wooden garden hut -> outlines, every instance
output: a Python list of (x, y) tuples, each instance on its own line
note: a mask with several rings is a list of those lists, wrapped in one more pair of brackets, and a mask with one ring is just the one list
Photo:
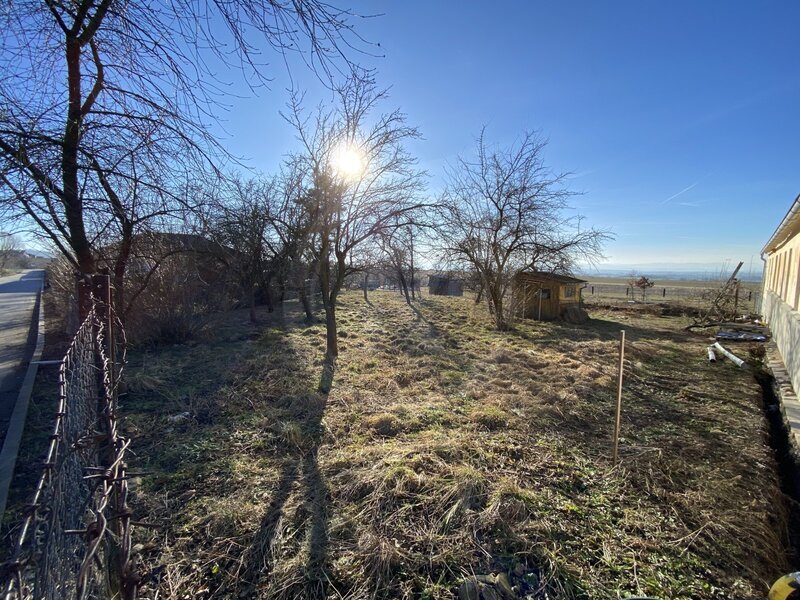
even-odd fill
[(513, 292), (515, 312), (521, 317), (539, 320), (551, 320), (563, 318), (571, 321), (576, 320), (586, 320), (578, 317), (583, 312), (580, 307), (582, 286), (587, 281), (564, 275), (534, 271), (527, 271), (518, 274), (514, 279), (512, 288)]
[(428, 280), (429, 294), (434, 295), (459, 296), (463, 296), (464, 284), (464, 280), (446, 275), (430, 275)]

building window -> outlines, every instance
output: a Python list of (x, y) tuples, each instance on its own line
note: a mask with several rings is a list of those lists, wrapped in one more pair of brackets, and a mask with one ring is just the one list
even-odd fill
[(541, 299), (550, 299), (551, 297), (551, 290), (548, 288), (544, 288), (540, 290)]
[(564, 297), (566, 298), (570, 298), (575, 297), (576, 291), (576, 290), (575, 286), (568, 286), (566, 287), (565, 288)]

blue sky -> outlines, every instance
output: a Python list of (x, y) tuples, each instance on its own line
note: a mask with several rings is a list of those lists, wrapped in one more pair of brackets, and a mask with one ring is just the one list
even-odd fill
[[(379, 83), (392, 89), (387, 109), (399, 106), (425, 137), (411, 146), (430, 176), (431, 194), (441, 189), (443, 167), (458, 155), (470, 153), (482, 124), (490, 141), (511, 144), (527, 129), (536, 129), (549, 139), (547, 161), (554, 170), (574, 172), (570, 186), (583, 194), (572, 203), (590, 225), (611, 229), (617, 237), (606, 249), (611, 264), (698, 263), (708, 266), (744, 260), (746, 269), (760, 270), (759, 252), (800, 190), (800, 118), (800, 46), (796, 41), (800, 2), (502, 2), (377, 1), (349, 4), (358, 13), (383, 15), (354, 21), (358, 31), (370, 42), (379, 43), (382, 57), (361, 57), (361, 63), (377, 69)], [(231, 112), (224, 116), (227, 147), (267, 173), (294, 147), (293, 133), (277, 114), (287, 100), (288, 79), (281, 59), (270, 55), (273, 83), (255, 97), (233, 100)], [(331, 99), (315, 77), (296, 65), (291, 77), (313, 102)]]

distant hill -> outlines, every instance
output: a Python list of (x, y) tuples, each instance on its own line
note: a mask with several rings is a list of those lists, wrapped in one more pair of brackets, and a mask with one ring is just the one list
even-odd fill
[[(596, 268), (583, 266), (578, 268), (577, 273), (586, 277), (596, 276), (617, 277), (624, 277), (634, 273), (640, 275), (646, 275), (668, 280), (716, 281), (729, 278), (736, 264), (729, 264), (723, 267), (718, 263), (653, 263), (651, 264), (616, 264), (600, 265)], [(762, 272), (762, 263), (759, 261), (751, 266), (745, 262), (737, 277), (742, 281), (757, 282), (761, 280)]]
[(54, 258), (52, 254), (41, 250), (27, 248), (23, 250), (27, 255), (33, 258), (40, 258), (50, 260)]

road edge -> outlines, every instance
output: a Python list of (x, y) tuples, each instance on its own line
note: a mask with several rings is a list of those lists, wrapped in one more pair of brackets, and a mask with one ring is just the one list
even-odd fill
[(43, 293), (45, 281), (43, 276), (42, 285), (37, 296), (36, 306), (38, 306), (38, 327), (35, 347), (17, 398), (0, 454), (0, 524), (3, 520), (11, 484), (21, 443), (31, 397), (38, 369), (38, 364), (41, 358), (44, 346), (45, 321), (44, 316)]

